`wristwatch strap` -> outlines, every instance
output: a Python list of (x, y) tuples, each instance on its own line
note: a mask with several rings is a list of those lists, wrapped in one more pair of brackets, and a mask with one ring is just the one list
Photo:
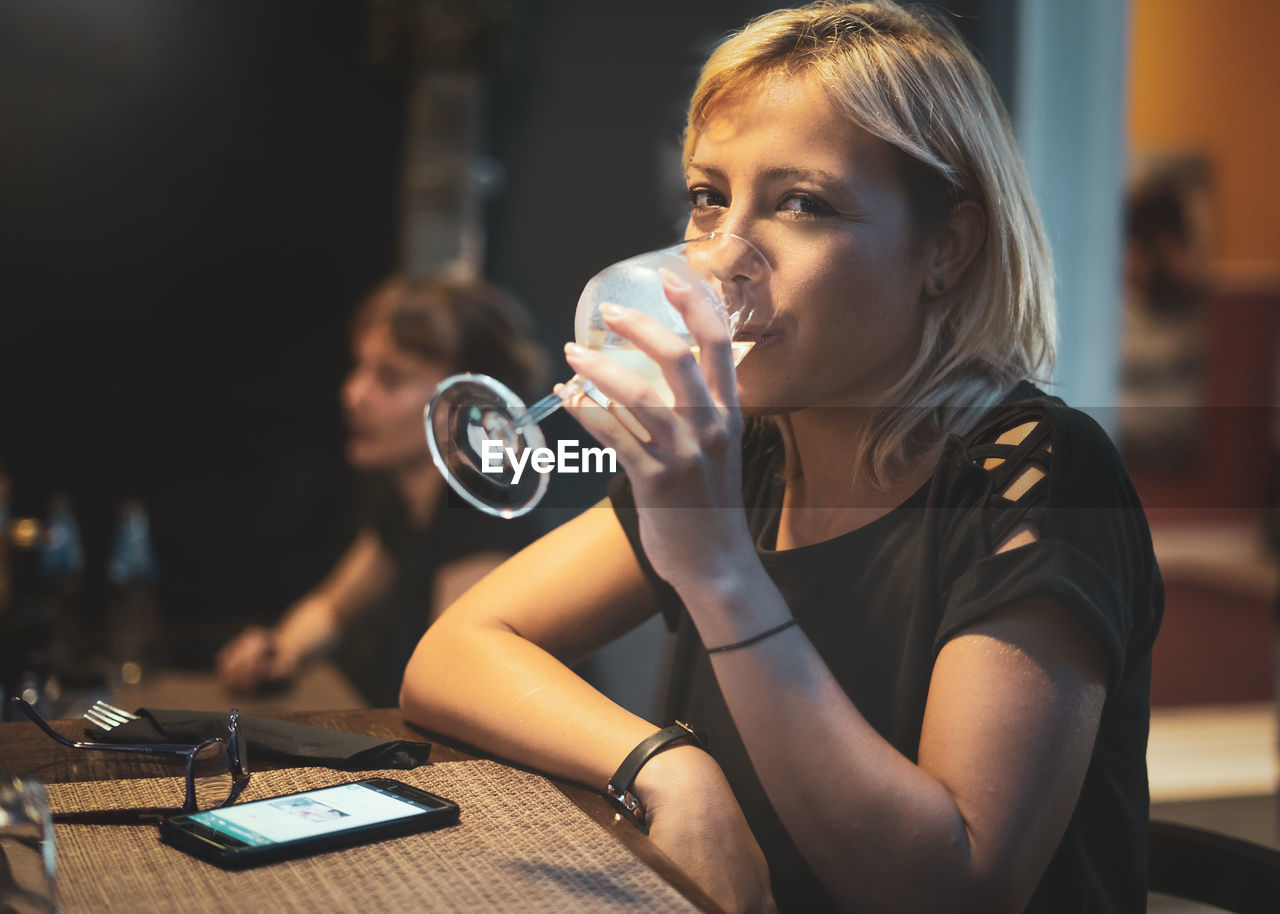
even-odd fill
[(705, 751), (707, 747), (704, 738), (689, 724), (677, 722), (656, 732), (642, 741), (628, 754), (610, 780), (606, 788), (606, 795), (622, 813), (644, 828), (644, 819), (639, 807), (639, 801), (631, 791), (635, 780), (642, 768), (651, 758), (681, 741), (689, 741)]

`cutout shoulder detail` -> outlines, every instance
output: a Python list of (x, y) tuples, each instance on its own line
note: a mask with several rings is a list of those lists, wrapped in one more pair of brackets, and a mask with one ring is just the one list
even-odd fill
[(1035, 517), (1045, 500), (1051, 468), (1052, 428), (1050, 418), (1044, 410), (1030, 409), (1003, 415), (970, 437), (967, 453), (971, 462), (989, 474), (992, 485), (987, 505), (987, 528), (993, 544), (993, 553), (1001, 553), (1038, 541), (1040, 531)]

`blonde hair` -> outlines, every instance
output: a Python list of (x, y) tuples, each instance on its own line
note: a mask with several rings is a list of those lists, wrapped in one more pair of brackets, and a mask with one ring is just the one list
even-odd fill
[(923, 341), (912, 364), (870, 421), (857, 463), (878, 485), (922, 448), (935, 448), (948, 433), (962, 434), (1020, 380), (1048, 375), (1054, 358), (1055, 310), (1051, 254), (1008, 116), (984, 68), (949, 22), (928, 11), (879, 0), (853, 3), (820, 2), (763, 15), (723, 42), (705, 63), (690, 103), (683, 159), (689, 161), (700, 130), (718, 99), (768, 75), (817, 76), (835, 106), (854, 123), (902, 152), (913, 213), (921, 234), (946, 221), (960, 201), (975, 200), (986, 214), (986, 240), (961, 278), (925, 310)]

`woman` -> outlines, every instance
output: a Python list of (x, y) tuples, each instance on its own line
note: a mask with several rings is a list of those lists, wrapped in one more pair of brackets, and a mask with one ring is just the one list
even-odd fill
[(216, 658), (219, 675), (228, 686), (246, 693), (290, 681), (309, 660), (329, 652), (373, 706), (395, 705), (403, 671), (414, 644), (435, 616), (477, 580), (534, 537), (532, 521), (505, 523), (467, 509), (446, 508), (446, 485), (432, 463), (423, 426), (424, 409), (437, 383), (452, 373), (470, 369), (494, 375), (518, 391), (535, 391), (543, 357), (531, 340), (528, 316), (516, 302), (482, 281), (439, 278), (414, 282), (395, 276), (375, 288), (358, 307), (351, 326), (355, 365), (343, 388), (343, 407), (349, 430), (347, 457), (352, 466), (369, 475), (365, 518), (356, 538), (326, 578), (287, 610), (274, 628), (249, 627), (222, 649)]
[[(1161, 589), (1143, 513), (1116, 453), (1098, 426), (1030, 384), (1052, 359), (1053, 303), (1048, 249), (1006, 117), (982, 68), (947, 25), (884, 1), (781, 10), (751, 24), (711, 55), (692, 98), (684, 154), (691, 209), (687, 235), (732, 231), (755, 243), (774, 267), (767, 291), (778, 318), (735, 375), (719, 321), (669, 283), (667, 291), (702, 347), (701, 366), (675, 338), (633, 312), (614, 311), (609, 324), (660, 363), (678, 402), (668, 410), (642, 380), (583, 348), (567, 345), (568, 364), (644, 423), (643, 442), (607, 410), (577, 400), (577, 416), (626, 468), (605, 509), (590, 511), (530, 546), (471, 590), (425, 635), (407, 669), (400, 702), (408, 718), (526, 764), (635, 800), (652, 839), (727, 908), (809, 911), (1131, 911), (1145, 908), (1146, 738), (1151, 647), (1161, 612)], [(649, 740), (656, 726), (615, 707), (570, 673), (565, 664), (660, 610), (679, 633), (668, 710), (705, 733), (709, 753), (676, 731)], [(743, 437), (738, 398), (752, 418)]]

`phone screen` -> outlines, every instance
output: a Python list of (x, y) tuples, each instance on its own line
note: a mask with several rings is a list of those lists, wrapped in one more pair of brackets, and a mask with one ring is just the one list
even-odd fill
[(307, 839), (393, 821), (420, 814), (440, 807), (398, 796), (367, 783), (360, 782), (313, 790), (281, 797), (191, 814), (187, 818), (245, 845), (256, 847)]

